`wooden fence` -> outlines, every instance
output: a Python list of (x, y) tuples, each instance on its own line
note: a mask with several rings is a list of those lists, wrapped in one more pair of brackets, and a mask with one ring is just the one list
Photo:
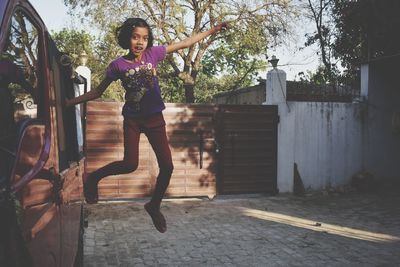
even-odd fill
[[(177, 197), (194, 196), (207, 196), (212, 197), (219, 193), (243, 193), (276, 192), (276, 120), (277, 114), (276, 106), (227, 106), (236, 108), (234, 113), (239, 116), (237, 122), (234, 117), (228, 115), (229, 119), (225, 124), (221, 121), (229, 109), (217, 105), (185, 104), (167, 104), (167, 109), (163, 112), (167, 125), (167, 133), (174, 163), (174, 170), (170, 185), (167, 191), (167, 196)], [(86, 129), (86, 153), (87, 157), (86, 170), (90, 172), (110, 162), (123, 159), (123, 135), (121, 110), (124, 103), (92, 101), (87, 104)], [(158, 171), (157, 160), (146, 137), (143, 133), (140, 138), (139, 151), (139, 165), (137, 170), (133, 173), (108, 177), (99, 183), (99, 194), (101, 199), (125, 199), (149, 196), (154, 188)], [(237, 173), (243, 173), (241, 182), (239, 176), (234, 174), (228, 175), (238, 167)], [(230, 147), (232, 140), (236, 142), (233, 151)], [(237, 162), (236, 167), (232, 165), (231, 159)], [(229, 125), (237, 128), (227, 131)], [(230, 138), (228, 143), (223, 139)], [(218, 173), (221, 178), (217, 181)], [(230, 184), (230, 179), (235, 179)], [(246, 134), (237, 135), (241, 132)], [(230, 137), (234, 136), (235, 140)]]

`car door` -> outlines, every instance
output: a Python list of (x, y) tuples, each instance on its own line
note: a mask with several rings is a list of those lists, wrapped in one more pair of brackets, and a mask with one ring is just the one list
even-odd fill
[(52, 87), (54, 90), (56, 116), (57, 126), (55, 130), (57, 133), (57, 144), (60, 179), (62, 184), (60, 212), (61, 216), (61, 256), (62, 262), (61, 266), (71, 266), (77, 253), (81, 247), (78, 247), (79, 240), (78, 239), (82, 233), (82, 202), (83, 198), (82, 191), (82, 176), (84, 172), (85, 158), (83, 152), (83, 130), (80, 106), (66, 108), (63, 102), (66, 97), (75, 97), (79, 90), (78, 82), (83, 82), (77, 74), (72, 70), (71, 61), (67, 55), (59, 51), (51, 37), (48, 34), (47, 41), (52, 81)]

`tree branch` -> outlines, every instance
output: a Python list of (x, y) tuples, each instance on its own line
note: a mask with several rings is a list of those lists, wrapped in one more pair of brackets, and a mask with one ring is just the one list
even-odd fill
[(235, 90), (242, 82), (243, 84), (243, 82), (249, 73), (255, 69), (255, 67), (257, 60), (255, 59), (253, 59), (252, 64), (250, 67), (240, 79), (232, 86), (227, 90), (225, 91), (231, 92)]
[(167, 59), (174, 71), (177, 76), (181, 73), (181, 72), (176, 63), (174, 59), (172, 54), (168, 54), (170, 55), (167, 55), (166, 59)]

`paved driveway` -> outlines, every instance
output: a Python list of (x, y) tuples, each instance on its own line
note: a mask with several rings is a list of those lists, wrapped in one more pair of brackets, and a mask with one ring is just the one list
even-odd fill
[(143, 208), (144, 201), (102, 203), (86, 207), (89, 225), (85, 233), (85, 266), (315, 266), (400, 266), (400, 195), (363, 195), (354, 193), (328, 196), (312, 196), (301, 198), (282, 195), (277, 197), (253, 196), (222, 197), (213, 200), (203, 199), (178, 199), (165, 201), (162, 207), (168, 223), (168, 230), (164, 235), (156, 231)]

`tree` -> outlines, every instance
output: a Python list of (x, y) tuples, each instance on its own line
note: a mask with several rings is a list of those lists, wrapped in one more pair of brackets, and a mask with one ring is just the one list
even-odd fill
[(335, 42), (335, 53), (341, 60), (343, 65), (348, 71), (348, 75), (351, 76), (359, 72), (359, 65), (363, 62), (383, 57), (389, 57), (400, 53), (400, 32), (397, 30), (400, 23), (399, 11), (400, 13), (400, 1), (396, 0), (387, 0), (383, 1), (371, 0), (362, 0), (353, 1), (335, 0), (333, 12), (338, 33)]
[(314, 44), (317, 44), (319, 48), (319, 54), (322, 64), (317, 70), (314, 76), (318, 77), (318, 80), (325, 83), (336, 84), (339, 73), (336, 63), (337, 59), (334, 52), (334, 45), (336, 30), (333, 15), (334, 0), (302, 0), (301, 2), (305, 11), (305, 17), (314, 24), (314, 32), (306, 34), (306, 41), (305, 46), (310, 46)]
[[(394, 55), (400, 53), (400, 34), (398, 30), (398, 25), (400, 25), (400, 18), (398, 14), (400, 10), (400, 1), (396, 0), (355, 0), (351, 1), (345, 0), (301, 0), (308, 12), (308, 18), (314, 22), (316, 31), (306, 37), (309, 37), (305, 46), (318, 43), (324, 68), (320, 68), (314, 75), (320, 80), (359, 87), (360, 83), (359, 65), (363, 62), (381, 57)], [(337, 69), (336, 60), (340, 62), (343, 69), (341, 73)]]
[(365, 41), (365, 37), (362, 37), (364, 34), (362, 29), (365, 28), (364, 18), (361, 18), (365, 16), (365, 7), (361, 7), (368, 1), (362, 1), (358, 3), (340, 0), (335, 0), (332, 9), (332, 16), (334, 19), (334, 23), (336, 30), (335, 39), (332, 46), (336, 57), (340, 59), (341, 65), (344, 69), (342, 76), (338, 77), (341, 81), (341, 83), (347, 84), (357, 88), (360, 86), (360, 77), (359, 66), (362, 61), (366, 59), (366, 51), (367, 47)]
[[(400, 52), (400, 34), (398, 30), (400, 23), (400, 18), (398, 15), (400, 11), (400, 2), (396, 0), (387, 0), (383, 1), (371, 0), (357, 0), (353, 1), (335, 0), (333, 12), (337, 28), (339, 33), (336, 37), (335, 49), (340, 56), (344, 56), (351, 57), (351, 53), (363, 60), (369, 60), (385, 56), (390, 56)], [(353, 49), (357, 49), (355, 54)]]
[[(85, 51), (88, 56), (88, 66), (92, 72), (92, 88), (96, 87), (105, 76), (105, 70), (108, 64), (117, 54), (121, 52), (116, 43), (112, 32), (110, 31), (103, 36), (100, 40), (96, 41), (94, 36), (84, 31), (78, 31), (65, 28), (58, 32), (52, 32), (52, 38), (55, 42), (58, 48), (63, 52), (67, 53), (73, 60), (74, 67), (77, 67), (80, 63), (78, 59), (80, 54)], [(106, 99), (123, 100), (124, 90), (119, 83), (113, 83), (102, 96), (102, 99)]]
[[(197, 44), (183, 51), (179, 51), (177, 56), (168, 56), (167, 61), (172, 72), (163, 76), (178, 77), (184, 89), (186, 103), (191, 103), (195, 101), (194, 87), (199, 75), (203, 70), (202, 63), (219, 63), (215, 55), (220, 52), (217, 48), (227, 39), (229, 43), (229, 48), (235, 50), (232, 54), (219, 64), (219, 69), (205, 71), (209, 73), (213, 71), (223, 72), (229, 69), (222, 64), (228, 59), (232, 70), (235, 62), (243, 74), (250, 75), (256, 72), (259, 64), (253, 64), (254, 58), (265, 53), (268, 42), (287, 31), (289, 18), (294, 14), (291, 4), (291, 0), (269, 0), (251, 1), (239, 0), (235, 1), (227, 0), (175, 0), (171, 1), (161, 0), (144, 0), (140, 1), (126, 0), (64, 0), (65, 4), (73, 10), (80, 6), (84, 11), (83, 16), (100, 29), (106, 29), (115, 22), (117, 18), (121, 18), (121, 23), (124, 18), (135, 16), (144, 18), (155, 27), (155, 33), (156, 39), (159, 43), (166, 44), (182, 40), (213, 26), (222, 21), (228, 21), (232, 28), (228, 33), (210, 36)], [(247, 64), (241, 64), (241, 60), (247, 60)], [(235, 60), (233, 55), (237, 55), (239, 59)], [(203, 60), (207, 54), (207, 60)], [(215, 53), (210, 52), (213, 48)]]

